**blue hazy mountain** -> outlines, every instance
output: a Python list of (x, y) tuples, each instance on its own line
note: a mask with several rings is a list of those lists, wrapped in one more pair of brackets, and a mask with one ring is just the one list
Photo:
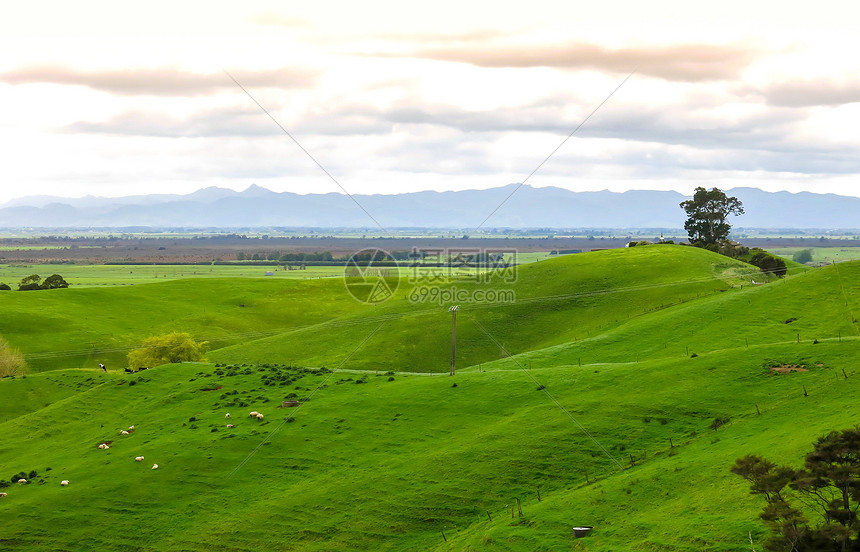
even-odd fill
[[(211, 186), (186, 195), (160, 194), (107, 198), (89, 196), (74, 199), (43, 196), (22, 197), (0, 206), (0, 227), (120, 227), (139, 226), (162, 227), (280, 227), (363, 228), (380, 231), (373, 219), (386, 228), (445, 228), (472, 229), (481, 224), (518, 185), (514, 184), (493, 189), (438, 192), (432, 191), (398, 194), (355, 195), (355, 199), (372, 215), (373, 220), (347, 196), (335, 193), (303, 195), (285, 192), (279, 193), (254, 185), (241, 192)], [(685, 217), (679, 203), (689, 198), (677, 192), (638, 190), (621, 193), (607, 191), (576, 192), (554, 187), (534, 188), (525, 184), (485, 222), (484, 228), (682, 228)], [(746, 213), (730, 220), (735, 228), (789, 228), (852, 229), (860, 227), (860, 198), (830, 194), (767, 192), (753, 188), (735, 188), (727, 192), (743, 201)]]

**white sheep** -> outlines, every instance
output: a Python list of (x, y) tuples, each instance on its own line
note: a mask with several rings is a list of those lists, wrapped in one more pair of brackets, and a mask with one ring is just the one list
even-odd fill
[(129, 435), (129, 431), (123, 430), (119, 433), (122, 435)]
[(256, 417), (258, 420), (262, 420), (264, 419), (264, 415), (262, 413), (258, 413), (256, 416)]
[(136, 458), (135, 456), (135, 461), (140, 462), (144, 460), (145, 459), (144, 456), (137, 456)]
[(130, 425), (128, 429), (129, 431), (133, 431), (135, 428), (135, 426), (134, 425)]
[(59, 484), (62, 486), (68, 486), (69, 484), (69, 480), (64, 480)]
[(225, 416), (225, 418), (230, 419), (228, 418), (232, 418), (231, 417), (230, 413), (226, 413)]
[(97, 448), (105, 450), (111, 448), (105, 443), (103, 443), (97, 446), (99, 447)]
[(0, 498), (4, 498), (7, 497), (7, 493), (3, 492), (0, 492)]
[(234, 428), (235, 426), (232, 424), (227, 424), (226, 427), (230, 429)]
[(258, 416), (259, 413), (257, 411), (253, 411), (250, 413), (250, 417), (254, 417)]
[(154, 464), (151, 469), (154, 470), (158, 469), (158, 464)]
[(27, 484), (28, 482), (27, 480), (22, 478), (18, 480), (18, 484), (21, 485)]

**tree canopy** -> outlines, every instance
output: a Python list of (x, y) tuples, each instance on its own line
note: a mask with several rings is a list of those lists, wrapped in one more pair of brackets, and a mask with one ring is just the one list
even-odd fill
[[(846, 552), (860, 550), (860, 522), (857, 517), (860, 504), (860, 426), (842, 431), (834, 431), (818, 439), (814, 445), (814, 450), (806, 455), (802, 470), (777, 465), (761, 456), (751, 455), (738, 459), (731, 471), (750, 482), (751, 494), (764, 496), (766, 503), (760, 517), (771, 530), (771, 537), (765, 542), (766, 550), (800, 552), (826, 550)], [(814, 513), (817, 523), (810, 522), (807, 513)]]
[(169, 334), (151, 337), (144, 341), (141, 348), (131, 351), (128, 355), (128, 363), (130, 368), (152, 367), (170, 363), (178, 363), (186, 361), (197, 361), (202, 359), (204, 354), (207, 342), (195, 342), (189, 333), (174, 332)]
[(731, 227), (726, 221), (730, 214), (739, 215), (744, 213), (742, 203), (735, 197), (729, 197), (722, 191), (716, 188), (708, 190), (702, 187), (697, 187), (692, 199), (679, 203), (688, 216), (685, 227), (692, 242), (706, 245), (715, 244), (726, 239)]
[(38, 274), (33, 274), (22, 278), (19, 284), (18, 291), (67, 288), (69, 287), (69, 285), (60, 274), (54, 274), (48, 277), (43, 280)]

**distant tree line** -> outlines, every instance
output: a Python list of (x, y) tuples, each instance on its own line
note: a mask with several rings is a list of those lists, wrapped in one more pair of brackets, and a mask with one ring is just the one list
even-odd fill
[[(23, 278), (18, 285), (18, 291), (53, 289), (68, 288), (69, 285), (60, 274), (54, 274), (48, 277), (43, 280), (38, 274), (33, 274)], [(8, 291), (12, 289), (7, 283), (0, 283), (0, 290)]]

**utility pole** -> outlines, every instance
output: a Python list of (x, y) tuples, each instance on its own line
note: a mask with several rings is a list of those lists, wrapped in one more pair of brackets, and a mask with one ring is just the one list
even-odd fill
[(449, 310), (452, 314), (452, 333), (451, 350), (451, 354), (450, 375), (453, 376), (455, 375), (455, 360), (456, 338), (456, 315), (460, 305), (450, 306)]

